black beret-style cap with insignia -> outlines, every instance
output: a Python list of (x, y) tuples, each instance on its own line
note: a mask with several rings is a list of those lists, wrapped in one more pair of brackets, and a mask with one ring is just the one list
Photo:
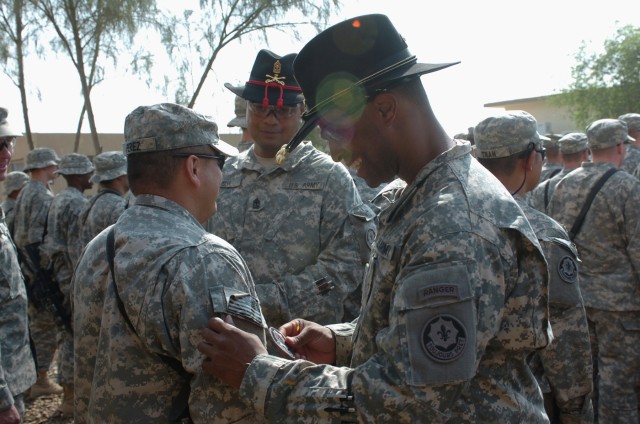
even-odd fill
[(350, 113), (354, 110), (364, 107), (369, 96), (377, 90), (387, 88), (394, 83), (412, 77), (432, 72), (454, 65), (460, 62), (434, 64), (418, 63), (416, 57), (410, 53), (404, 38), (400, 35), (387, 16), (380, 14), (372, 14), (352, 18), (332, 26), (319, 34), (305, 45), (298, 54), (293, 65), (295, 76), (303, 90), (307, 109), (303, 116), (304, 123), (292, 140), (284, 147), (279, 156), (281, 160), (301, 142), (317, 124), (322, 114), (326, 111), (336, 109)]
[(250, 102), (262, 104), (266, 107), (270, 105), (278, 106), (289, 105), (295, 105), (303, 102), (302, 90), (294, 77), (293, 70), (293, 62), (297, 54), (293, 53), (281, 56), (263, 48), (258, 52), (248, 80), (244, 85), (235, 86), (225, 82), (225, 87), (240, 97)]

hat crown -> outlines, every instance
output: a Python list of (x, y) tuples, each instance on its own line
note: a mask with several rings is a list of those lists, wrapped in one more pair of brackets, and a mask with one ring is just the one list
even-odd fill
[(39, 147), (34, 149), (27, 153), (25, 162), (25, 169), (29, 170), (38, 169), (44, 168), (49, 166), (56, 165), (60, 162), (60, 159), (54, 150), (50, 148), (43, 147)]
[(537, 122), (533, 116), (524, 111), (509, 111), (504, 113), (486, 118), (479, 123), (474, 129), (474, 140), (479, 158), (497, 158), (510, 156), (517, 153), (525, 151), (531, 143), (538, 144), (548, 137), (541, 137), (537, 131)]
[(94, 158), (95, 167), (98, 172), (102, 172), (121, 167), (127, 163), (126, 158), (124, 154), (118, 151), (107, 151), (109, 152), (104, 152), (98, 155)]
[(601, 149), (615, 146), (615, 145), (628, 142), (628, 131), (626, 123), (618, 119), (601, 119), (593, 122), (588, 126), (586, 131), (589, 147), (593, 149)]
[(163, 103), (149, 106), (139, 106), (125, 118), (124, 133), (125, 142), (123, 146), (126, 155), (141, 153), (171, 150), (190, 146), (209, 145), (226, 155), (236, 155), (238, 150), (219, 139), (217, 124), (209, 117), (201, 114), (181, 105), (170, 103)]
[(585, 133), (574, 132), (563, 135), (558, 142), (560, 151), (565, 154), (578, 153), (583, 151), (588, 148), (587, 137)]
[(8, 121), (8, 109), (0, 106), (0, 137), (17, 137), (23, 134), (12, 128)]
[(262, 49), (257, 54), (249, 78), (244, 85), (234, 86), (225, 82), (225, 87), (247, 101), (277, 106), (298, 104), (303, 101), (302, 91), (294, 75), (293, 68), (293, 62), (297, 55), (292, 53), (281, 56), (267, 49)]
[(65, 155), (61, 158), (58, 169), (56, 172), (62, 174), (71, 175), (75, 174), (79, 175), (86, 174), (93, 171), (95, 169), (93, 164), (89, 158), (85, 155), (80, 154), (76, 153), (72, 153)]
[(618, 119), (626, 123), (629, 131), (630, 130), (640, 131), (640, 114), (636, 113), (628, 113), (622, 115), (618, 117)]
[(25, 173), (20, 171), (13, 171), (8, 173), (6, 177), (4, 182), (5, 190), (5, 194), (8, 195), (14, 191), (19, 189), (23, 187), (31, 178)]

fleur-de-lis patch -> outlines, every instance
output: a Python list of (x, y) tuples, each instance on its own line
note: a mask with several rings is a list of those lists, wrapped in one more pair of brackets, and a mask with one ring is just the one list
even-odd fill
[(448, 362), (457, 359), (463, 352), (466, 346), (466, 330), (460, 321), (452, 316), (443, 314), (434, 317), (424, 326), (422, 337), (422, 344), (425, 351), (430, 358), (439, 362)]

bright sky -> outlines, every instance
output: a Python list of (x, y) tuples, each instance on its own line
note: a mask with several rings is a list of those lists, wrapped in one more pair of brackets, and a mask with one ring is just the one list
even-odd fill
[[(343, 0), (344, 5), (340, 14), (331, 19), (332, 24), (360, 14), (381, 13), (388, 15), (420, 62), (433, 63), (461, 61), (459, 65), (421, 77), (437, 116), (451, 135), (464, 131), (478, 122), (492, 111), (482, 108), (485, 103), (555, 94), (570, 83), (573, 58), (583, 40), (588, 42), (592, 51), (602, 51), (603, 41), (614, 36), (617, 27), (629, 24), (638, 25), (639, 0), (609, 0), (595, 4), (581, 0), (539, 0), (527, 2), (508, 0), (466, 0), (433, 2), (409, 0)], [(50, 60), (45, 63), (29, 64), (28, 79), (37, 82), (40, 100), (36, 98), (36, 88), (31, 88), (30, 118), (33, 132), (75, 132), (82, 103), (77, 75), (66, 58), (61, 61)], [(239, 83), (246, 81), (258, 50), (265, 47), (281, 55), (298, 51), (307, 40), (299, 42), (285, 35), (275, 34), (269, 46), (234, 43), (225, 48), (215, 63), (215, 68), (194, 108), (215, 118), (222, 132), (235, 131), (225, 126), (233, 116), (234, 95), (223, 87), (224, 82)], [(122, 132), (124, 117), (138, 105), (172, 101), (149, 88), (139, 79), (126, 75), (112, 75), (93, 90), (92, 98), (99, 132)], [(23, 126), (19, 93), (5, 75), (0, 75), (0, 103), (10, 109), (10, 120), (19, 128)], [(169, 3), (184, 8), (197, 8), (197, 0), (183, 0)], [(84, 132), (90, 131), (85, 123)]]

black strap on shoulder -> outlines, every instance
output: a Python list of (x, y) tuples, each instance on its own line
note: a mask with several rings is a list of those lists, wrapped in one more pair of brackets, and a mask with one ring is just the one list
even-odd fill
[[(186, 423), (191, 422), (188, 402), (190, 394), (190, 382), (191, 376), (177, 359), (165, 355), (157, 354), (158, 357), (168, 366), (175, 370), (183, 378), (183, 383), (180, 391), (175, 399), (173, 408), (169, 418), (173, 422), (179, 422)], [(115, 278), (114, 268), (115, 244), (114, 230), (115, 226), (111, 226), (107, 235), (107, 241), (106, 252), (117, 302), (119, 310), (133, 334), (138, 335), (126, 311), (123, 303), (119, 294)]]
[(612, 175), (619, 170), (616, 168), (611, 168), (604, 174), (600, 178), (593, 187), (588, 196), (574, 224), (569, 232), (569, 238), (573, 241), (581, 229), (585, 218), (595, 197), (605, 183)]
[(547, 180), (552, 178), (556, 175), (562, 171), (562, 168), (557, 168), (553, 170), (548, 174)]
[(542, 183), (545, 185), (544, 190), (544, 210), (547, 211), (549, 204), (549, 184), (550, 186), (549, 179)]

